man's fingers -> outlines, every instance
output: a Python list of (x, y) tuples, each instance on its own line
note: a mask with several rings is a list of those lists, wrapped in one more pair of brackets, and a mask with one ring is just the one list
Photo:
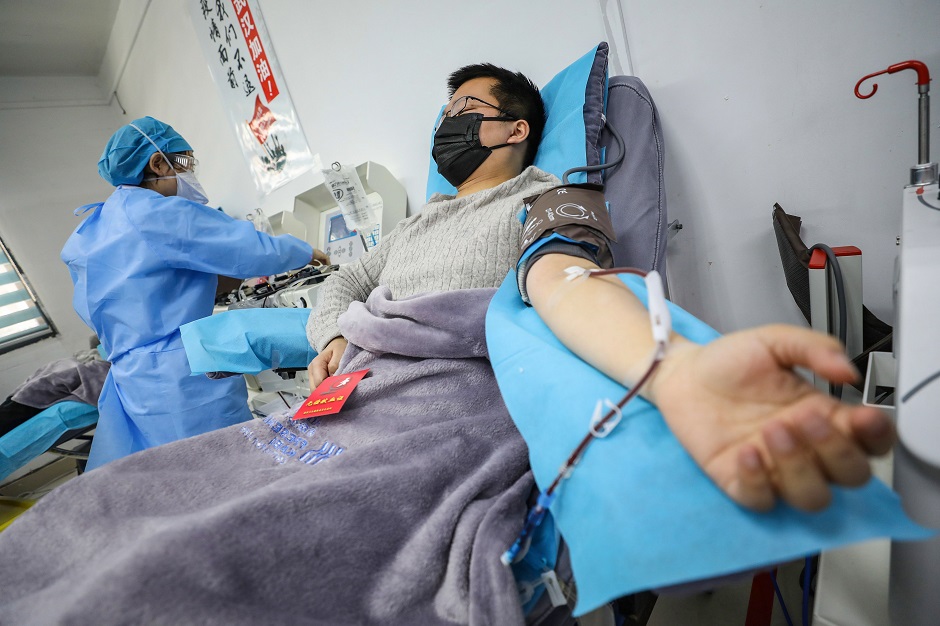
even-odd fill
[(816, 411), (811, 411), (795, 420), (801, 436), (812, 448), (825, 474), (833, 483), (844, 486), (860, 486), (870, 478), (871, 472), (866, 454), (859, 445), (837, 429), (828, 416)]
[(759, 452), (755, 446), (749, 444), (744, 446), (738, 451), (736, 479), (726, 490), (729, 496), (738, 503), (747, 508), (758, 511), (767, 511), (773, 508), (776, 498), (772, 484)]
[(781, 421), (772, 421), (762, 428), (762, 434), (777, 471), (777, 490), (781, 498), (795, 508), (808, 511), (819, 511), (829, 504), (831, 495), (824, 476), (812, 451), (806, 449), (798, 437)]
[(317, 386), (313, 384), (313, 380), (317, 375), (317, 360), (315, 359), (307, 365), (307, 380), (310, 381), (310, 393), (313, 393), (313, 391)]
[(897, 440), (896, 429), (890, 417), (882, 411), (871, 407), (853, 407), (848, 419), (849, 426), (855, 438), (868, 454), (879, 456), (888, 453)]
[(317, 386), (331, 374), (328, 371), (328, 362), (321, 353), (308, 365), (308, 373), (310, 381), (310, 385), (311, 393), (315, 390)]
[(845, 354), (843, 347), (835, 338), (807, 329), (782, 325), (763, 326), (755, 331), (781, 365), (788, 368), (796, 366), (807, 368), (835, 383), (851, 382), (857, 379), (859, 374)]
[(338, 350), (334, 350), (331, 356), (328, 366), (328, 371), (330, 376), (336, 373), (339, 367), (340, 362), (344, 351)]

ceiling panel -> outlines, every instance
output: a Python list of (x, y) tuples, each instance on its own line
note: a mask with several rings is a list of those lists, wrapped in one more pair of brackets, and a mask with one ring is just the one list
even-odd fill
[(0, 0), (0, 76), (96, 76), (99, 72), (120, 0)]

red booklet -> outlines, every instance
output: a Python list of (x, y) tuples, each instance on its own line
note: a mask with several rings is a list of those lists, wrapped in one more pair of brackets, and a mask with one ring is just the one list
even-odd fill
[(322, 382), (304, 402), (292, 419), (296, 420), (338, 413), (354, 389), (369, 370), (365, 369), (358, 371), (329, 377)]

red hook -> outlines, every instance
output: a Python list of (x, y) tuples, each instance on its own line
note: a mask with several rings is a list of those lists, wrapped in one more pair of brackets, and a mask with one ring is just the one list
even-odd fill
[(917, 86), (929, 85), (930, 79), (928, 68), (924, 63), (916, 60), (908, 60), (890, 66), (886, 69), (881, 71), (866, 75), (858, 81), (855, 87), (855, 94), (857, 98), (864, 99), (872, 97), (877, 91), (878, 87), (877, 83), (873, 83), (871, 92), (867, 95), (863, 95), (859, 92), (859, 88), (865, 80), (884, 74), (892, 74), (907, 69), (913, 69), (918, 73)]

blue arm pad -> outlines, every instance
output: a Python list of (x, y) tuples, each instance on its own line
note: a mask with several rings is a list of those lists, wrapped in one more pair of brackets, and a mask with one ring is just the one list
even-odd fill
[[(739, 507), (710, 481), (673, 436), (656, 407), (639, 397), (625, 406), (622, 421), (608, 437), (593, 442), (562, 487), (550, 509), (569, 550), (579, 595), (575, 615), (583, 614), (615, 598), (642, 590), (665, 587), (764, 567), (877, 536), (908, 540), (928, 538), (932, 533), (912, 522), (904, 513), (897, 495), (876, 479), (857, 489), (834, 488), (831, 506), (819, 513), (804, 513), (782, 504), (764, 515)], [(619, 400), (627, 390), (575, 356), (557, 340), (533, 309), (522, 304), (511, 272), (492, 300), (486, 318), (486, 332), (490, 358), (507, 408), (528, 446), (532, 468), (539, 488), (545, 489), (587, 430), (597, 399)], [(692, 315), (669, 303), (675, 331), (695, 342), (708, 343), (719, 335)], [(646, 304), (643, 280), (631, 275), (620, 279)]]
[(99, 418), (96, 407), (80, 402), (64, 401), (50, 406), (6, 434), (0, 437), (0, 480), (10, 474), (47, 450), (63, 435), (70, 430), (79, 429), (95, 424)]
[(193, 375), (217, 371), (255, 374), (271, 368), (302, 368), (307, 366), (317, 353), (308, 343), (305, 328), (311, 309), (277, 308), (258, 308), (229, 311), (191, 322), (182, 326), (180, 332), (191, 370)]

